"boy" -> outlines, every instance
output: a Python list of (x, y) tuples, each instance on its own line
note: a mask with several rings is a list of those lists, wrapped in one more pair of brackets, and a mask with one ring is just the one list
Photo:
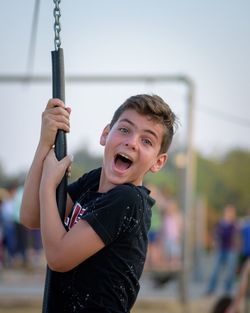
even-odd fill
[(139, 290), (139, 279), (142, 273), (147, 249), (147, 234), (150, 226), (151, 210), (154, 201), (149, 195), (150, 191), (142, 185), (144, 175), (148, 172), (157, 172), (163, 167), (167, 160), (167, 151), (171, 143), (174, 131), (175, 121), (175, 116), (167, 104), (159, 96), (138, 95), (129, 98), (116, 110), (110, 124), (105, 127), (101, 135), (100, 143), (104, 148), (103, 164), (101, 168), (93, 170), (80, 178), (68, 187), (68, 193), (66, 211), (65, 228), (62, 224), (58, 213), (56, 201), (56, 188), (72, 161), (69, 156), (58, 162), (52, 148), (58, 128), (69, 133), (69, 122), (70, 108), (64, 108), (64, 104), (59, 99), (51, 99), (48, 103), (43, 115), (40, 141), (32, 164), (26, 179), (21, 212), (21, 221), (25, 226), (32, 228), (40, 227), (46, 259), (49, 267), (54, 271), (62, 273), (58, 289), (61, 295), (61, 301), (57, 304), (58, 312), (87, 312), (91, 313), (102, 312), (110, 312), (123, 313), (129, 312), (135, 301)]

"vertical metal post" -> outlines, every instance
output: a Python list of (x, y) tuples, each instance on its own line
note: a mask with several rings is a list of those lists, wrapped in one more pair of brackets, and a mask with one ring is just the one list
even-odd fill
[(205, 267), (203, 266), (204, 260), (204, 243), (205, 239), (204, 237), (205, 231), (207, 227), (206, 222), (207, 218), (206, 205), (204, 199), (200, 196), (195, 203), (196, 206), (195, 211), (195, 228), (194, 226), (195, 231), (194, 236), (195, 234), (194, 243), (194, 255), (193, 259), (194, 275), (193, 277), (196, 282), (202, 282), (204, 279), (204, 273)]
[(185, 304), (185, 312), (189, 312), (188, 303), (188, 281), (190, 270), (191, 264), (190, 260), (191, 252), (191, 227), (193, 203), (193, 160), (193, 133), (194, 111), (194, 104), (193, 97), (194, 87), (192, 81), (188, 80), (186, 81), (188, 88), (188, 93), (187, 134), (186, 157), (186, 164), (184, 182), (183, 208), (184, 222), (183, 250), (182, 267), (180, 282), (180, 299), (183, 304)]

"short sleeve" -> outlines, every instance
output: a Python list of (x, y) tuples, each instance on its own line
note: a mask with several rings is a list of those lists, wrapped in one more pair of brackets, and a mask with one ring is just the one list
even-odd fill
[(88, 211), (89, 212), (81, 217), (86, 220), (100, 237), (106, 245), (109, 244), (125, 232), (129, 232), (139, 224), (141, 219), (143, 208), (141, 196), (136, 187), (128, 184), (122, 185), (116, 187), (100, 197), (96, 198), (92, 205), (92, 209)]
[(67, 191), (69, 194), (73, 202), (77, 201), (81, 196), (82, 194), (88, 190), (97, 190), (99, 183), (101, 168), (99, 168), (91, 171), (81, 176), (79, 179), (72, 183), (67, 186)]

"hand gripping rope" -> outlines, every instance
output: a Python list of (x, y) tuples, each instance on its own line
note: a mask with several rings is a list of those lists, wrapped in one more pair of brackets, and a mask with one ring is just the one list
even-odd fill
[[(61, 26), (59, 20), (61, 14), (59, 6), (61, 0), (53, 0), (55, 5), (54, 12), (54, 16), (55, 20), (54, 27), (55, 37), (54, 42), (55, 46), (55, 50), (51, 52), (52, 58), (52, 88), (53, 98), (58, 98), (65, 102), (65, 90), (64, 67), (64, 63), (63, 50), (64, 49), (60, 48), (61, 44), (60, 36)], [(61, 273), (55, 272), (51, 270), (47, 267), (44, 292), (43, 305), (42, 313), (52, 313), (57, 312), (59, 303), (62, 296), (58, 289), (60, 282)], [(56, 196), (57, 204), (60, 217), (63, 223), (66, 207), (66, 199), (67, 191), (66, 193), (67, 183), (67, 175), (64, 175), (62, 180), (57, 189)], [(60, 160), (65, 157), (67, 153), (66, 140), (66, 133), (62, 130), (58, 130), (55, 141), (55, 153), (58, 160)]]

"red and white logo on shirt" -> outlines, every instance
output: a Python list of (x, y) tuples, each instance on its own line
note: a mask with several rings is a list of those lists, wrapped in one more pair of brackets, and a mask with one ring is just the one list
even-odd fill
[(73, 208), (73, 213), (72, 211), (71, 217), (67, 217), (65, 220), (65, 224), (69, 229), (75, 225), (85, 213), (86, 212), (86, 208), (84, 208), (77, 202), (76, 202)]

